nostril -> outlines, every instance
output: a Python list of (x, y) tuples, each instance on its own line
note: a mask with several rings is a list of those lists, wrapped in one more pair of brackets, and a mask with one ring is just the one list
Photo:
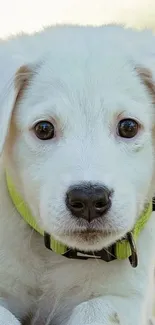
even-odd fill
[(107, 201), (106, 203), (105, 200), (97, 200), (99, 201), (95, 202), (94, 206), (96, 210), (100, 210), (106, 207), (104, 206), (107, 205)]
[(84, 203), (79, 201), (74, 201), (76, 202), (71, 202), (69, 203), (71, 208), (72, 208), (77, 211), (81, 211), (85, 208), (85, 204)]
[(109, 207), (110, 209), (111, 204), (111, 200), (109, 198), (105, 203), (105, 200), (100, 200), (96, 202), (95, 201), (94, 208), (95, 213), (96, 211), (96, 216), (98, 215), (102, 216), (107, 210), (108, 212)]

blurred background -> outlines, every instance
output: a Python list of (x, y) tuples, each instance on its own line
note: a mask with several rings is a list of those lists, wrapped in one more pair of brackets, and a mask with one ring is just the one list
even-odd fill
[(31, 33), (42, 28), (47, 25), (59, 23), (84, 24), (92, 24), (97, 25), (106, 24), (112, 22), (124, 24), (127, 26), (139, 28), (139, 29), (148, 27), (155, 31), (155, 0), (0, 0), (0, 38), (5, 38), (11, 34), (16, 34), (22, 31), (29, 33)]

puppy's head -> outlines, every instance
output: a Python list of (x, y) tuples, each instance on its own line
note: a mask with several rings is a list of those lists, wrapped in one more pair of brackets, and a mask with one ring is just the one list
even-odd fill
[[(5, 165), (14, 182), (17, 189), (30, 208), (36, 220), (41, 227), (59, 241), (71, 247), (86, 250), (93, 250), (100, 249), (114, 242), (131, 230), (140, 214), (153, 195), (154, 159), (154, 142), (153, 138), (154, 118), (154, 106), (155, 96), (153, 76), (153, 65), (148, 52), (140, 63), (137, 59), (141, 54), (137, 44), (140, 36), (136, 33), (136, 40), (134, 45), (134, 32), (131, 32), (133, 36), (133, 48), (130, 41), (130, 32), (117, 28), (113, 37), (114, 27), (111, 31), (97, 28), (85, 34), (81, 28), (70, 32), (66, 28), (66, 43), (61, 42), (64, 37), (64, 31), (62, 27), (62, 37), (60, 32), (51, 50), (40, 64), (21, 67), (16, 73), (14, 87), (1, 107), (1, 133), (0, 146), (4, 153)], [(109, 38), (105, 35), (109, 32)]]

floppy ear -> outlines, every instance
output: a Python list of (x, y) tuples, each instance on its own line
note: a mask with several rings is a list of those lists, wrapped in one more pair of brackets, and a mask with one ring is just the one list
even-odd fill
[(152, 97), (152, 101), (154, 105), (155, 103), (155, 82), (154, 78), (153, 73), (150, 69), (142, 67), (141, 68), (140, 66), (136, 68), (136, 70), (138, 74), (141, 79), (142, 82), (146, 87), (148, 91)]
[(12, 115), (14, 109), (17, 103), (21, 98), (25, 89), (28, 85), (30, 78), (32, 74), (32, 70), (27, 66), (23, 66), (19, 68), (15, 74), (14, 79), (11, 85), (7, 85), (7, 89), (5, 88), (4, 88), (0, 97), (0, 125), (1, 129), (0, 138), (0, 155), (2, 153), (9, 128)]

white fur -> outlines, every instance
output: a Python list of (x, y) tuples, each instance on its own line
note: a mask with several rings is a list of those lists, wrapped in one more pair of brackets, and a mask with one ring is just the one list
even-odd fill
[[(155, 223), (154, 212), (138, 239), (137, 246), (139, 258), (139, 265), (137, 269), (132, 269), (128, 260), (111, 262), (70, 260), (49, 251), (43, 246), (43, 238), (28, 226), (17, 212), (11, 201), (6, 188), (5, 169), (9, 172), (17, 189), (29, 206), (39, 225), (59, 240), (71, 247), (87, 251), (107, 247), (131, 230), (144, 207), (145, 203), (151, 201), (155, 190), (153, 182), (154, 174), (154, 148), (153, 129), (155, 125), (153, 97), (143, 83), (135, 68), (139, 65), (150, 70), (155, 79), (155, 38), (149, 31), (137, 32), (113, 26), (97, 28), (87, 27), (61, 27), (49, 28), (42, 32), (29, 37), (25, 35), (0, 43), (1, 62), (0, 67), (1, 76), (0, 85), (0, 123), (1, 129), (0, 146), (2, 153), (1, 159), (0, 204), (0, 292), (2, 299), (2, 308), (6, 308), (22, 321), (30, 310), (34, 315), (33, 323), (37, 324), (70, 325), (96, 325), (107, 324), (138, 325), (147, 324), (152, 314), (153, 298), (153, 287), (155, 231)], [(102, 184), (113, 190), (112, 206), (104, 220), (94, 221), (89, 225), (91, 229), (102, 230), (104, 235), (97, 235), (93, 240), (89, 234), (87, 240), (79, 232), (88, 229), (88, 224), (84, 221), (80, 223), (69, 214), (65, 204), (65, 196), (69, 187), (84, 181)], [(117, 133), (117, 125), (120, 119), (130, 117), (136, 119), (142, 126), (138, 136), (128, 141), (119, 137)], [(18, 91), (13, 84), (15, 71), (23, 64), (27, 64), (32, 73), (17, 106), (13, 104)], [(56, 138), (49, 141), (41, 141), (36, 138), (32, 130), (34, 124), (41, 119), (50, 120), (55, 124)], [(4, 313), (4, 318), (0, 317), (0, 325), (10, 325), (10, 317)], [(12, 324), (16, 324), (17, 320), (11, 320)]]

